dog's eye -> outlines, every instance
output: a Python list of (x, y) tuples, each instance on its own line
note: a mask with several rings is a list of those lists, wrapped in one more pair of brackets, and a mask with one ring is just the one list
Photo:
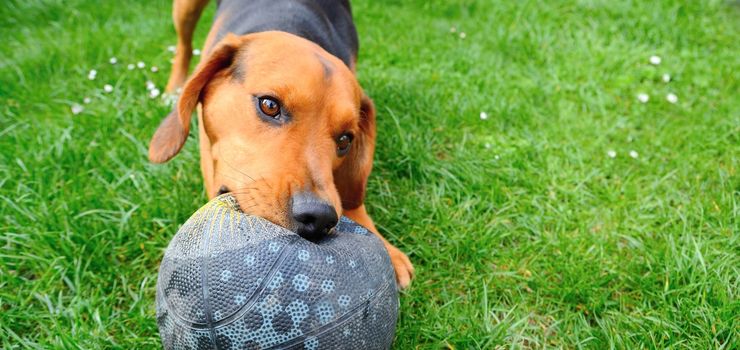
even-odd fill
[(336, 141), (337, 143), (337, 151), (339, 156), (343, 156), (347, 154), (350, 148), (352, 140), (353, 140), (353, 135), (348, 133), (344, 133), (338, 137)]
[(262, 112), (266, 115), (270, 117), (275, 118), (280, 115), (280, 106), (278, 102), (271, 98), (265, 97), (259, 98), (259, 106)]

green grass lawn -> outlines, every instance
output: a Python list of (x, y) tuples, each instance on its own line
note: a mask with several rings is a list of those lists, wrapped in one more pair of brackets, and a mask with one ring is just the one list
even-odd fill
[[(740, 345), (740, 4), (736, 1), (507, 1), (357, 1), (353, 4), (361, 43), (359, 78), (378, 108), (378, 149), (367, 201), (370, 213), (386, 236), (410, 256), (419, 275), (403, 295), (395, 348), (440, 348), (738, 349)], [(169, 72), (170, 46), (175, 44), (169, 1), (5, 0), (0, 8), (0, 189), (0, 348), (137, 349), (159, 347), (154, 308), (156, 272), (165, 247), (180, 225), (206, 200), (200, 177), (196, 142), (189, 141), (183, 153), (165, 166), (147, 163), (148, 139), (169, 108), (148, 96), (145, 81), (152, 80), (161, 90)], [(199, 28), (198, 43), (202, 43), (214, 12), (211, 4)], [(127, 70), (127, 64), (145, 61), (146, 69)], [(663, 58), (659, 66), (648, 63), (653, 54)], [(675, 105), (665, 100), (668, 92), (679, 97)], [(638, 102), (638, 93), (650, 94), (648, 103)], [(90, 68), (98, 71), (94, 81), (87, 78)], [(78, 115), (71, 112), (75, 104), (85, 107)]]

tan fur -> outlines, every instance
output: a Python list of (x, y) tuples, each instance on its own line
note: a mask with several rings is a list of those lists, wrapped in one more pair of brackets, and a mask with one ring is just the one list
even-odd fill
[[(353, 72), (340, 60), (312, 42), (285, 32), (262, 32), (243, 36), (228, 35), (205, 57), (184, 87), (175, 113), (169, 114), (155, 134), (150, 145), (150, 159), (154, 162), (165, 162), (178, 152), (187, 138), (192, 113), (199, 103), (203, 108), (198, 113), (201, 165), (208, 197), (214, 197), (222, 185), (231, 190), (243, 211), (263, 217), (275, 223), (289, 228), (292, 224), (289, 207), (291, 194), (307, 190), (331, 204), (339, 215), (345, 215), (370, 229), (383, 240), (395, 268), (399, 285), (408, 287), (414, 271), (408, 257), (381, 236), (366, 211), (363, 203), (367, 179), (371, 171), (375, 142), (375, 109), (372, 102), (362, 91)], [(258, 114), (255, 98), (265, 95), (276, 96), (292, 118), (288, 123), (278, 126), (265, 121)], [(338, 156), (336, 138), (347, 131), (355, 135), (349, 154)], [(243, 81), (239, 79), (237, 72), (244, 72)]]

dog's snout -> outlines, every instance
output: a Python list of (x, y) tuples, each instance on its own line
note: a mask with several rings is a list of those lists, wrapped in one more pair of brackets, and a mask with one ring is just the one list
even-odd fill
[(293, 196), (292, 201), (292, 214), (296, 227), (297, 233), (302, 237), (309, 240), (315, 240), (324, 236), (337, 224), (338, 220), (337, 214), (333, 207), (326, 202), (310, 194), (298, 194)]

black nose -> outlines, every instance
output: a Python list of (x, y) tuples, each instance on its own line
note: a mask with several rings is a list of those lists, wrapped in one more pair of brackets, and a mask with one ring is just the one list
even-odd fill
[(302, 237), (309, 240), (315, 240), (324, 236), (337, 224), (338, 220), (337, 214), (333, 207), (324, 201), (310, 194), (301, 193), (297, 194), (292, 197), (292, 214), (296, 227), (296, 232)]

